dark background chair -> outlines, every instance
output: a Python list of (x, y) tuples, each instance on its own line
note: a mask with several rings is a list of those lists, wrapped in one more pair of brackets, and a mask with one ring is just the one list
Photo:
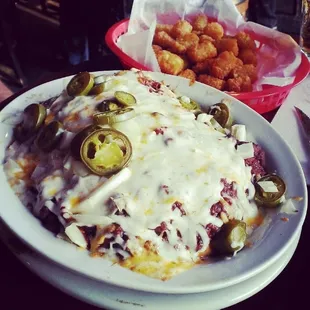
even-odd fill
[(276, 12), (278, 23), (278, 29), (279, 31), (287, 33), (291, 35), (297, 39), (299, 37), (301, 24), (301, 5), (302, 1), (300, 0), (277, 0), (277, 7)]

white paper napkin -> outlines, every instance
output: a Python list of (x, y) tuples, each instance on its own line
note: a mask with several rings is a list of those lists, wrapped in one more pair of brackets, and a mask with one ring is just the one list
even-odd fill
[(297, 116), (295, 112), (294, 106), (296, 106), (306, 113), (310, 118), (310, 76), (291, 91), (288, 97), (282, 105), (271, 123), (276, 130), (277, 130), (290, 146), (295, 153), (299, 160), (303, 169), (308, 184), (310, 184), (310, 144), (307, 140), (303, 131), (301, 125), (298, 121)]

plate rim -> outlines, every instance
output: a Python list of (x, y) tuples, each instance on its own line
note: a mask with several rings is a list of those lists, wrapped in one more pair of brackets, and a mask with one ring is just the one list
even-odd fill
[[(295, 231), (291, 236), (289, 241), (277, 252), (270, 257), (267, 263), (266, 262), (262, 262), (256, 266), (253, 270), (247, 272), (241, 276), (225, 281), (225, 283), (209, 284), (206, 289), (206, 285), (196, 286), (192, 289), (179, 287), (175, 289), (170, 287), (162, 288), (159, 287), (150, 289), (142, 284), (140, 285), (130, 283), (130, 288), (137, 290), (158, 293), (176, 294), (195, 293), (215, 290), (235, 284), (250, 278), (250, 277), (254, 276), (275, 262), (285, 251), (291, 244), (296, 236), (298, 229), (295, 229)], [(59, 265), (79, 274), (89, 277), (121, 287), (128, 288), (129, 283), (120, 283), (111, 279), (103, 279), (80, 270), (76, 270), (75, 268), (55, 257), (51, 257), (22, 236), (21, 230), (9, 224), (10, 222), (3, 213), (0, 207), (0, 216), (10, 228), (20, 239), (34, 250)], [(307, 189), (304, 175), (300, 164), (296, 156), (286, 142), (272, 126), (262, 116), (255, 112), (238, 100), (224, 93), (214, 89), (211, 87), (204, 85), (206, 90), (208, 89), (217, 93), (221, 93), (223, 97), (230, 99), (233, 101), (243, 105), (246, 109), (251, 110), (258, 117), (270, 127), (285, 146), (290, 152), (298, 168), (298, 174), (301, 178), (303, 186), (303, 191), (305, 194), (303, 202), (303, 213), (298, 224), (298, 228), (301, 228), (304, 222), (306, 216), (308, 203)], [(43, 87), (47, 84), (67, 79), (74, 75), (71, 75), (53, 80), (39, 85), (28, 90), (8, 103), (8, 106), (16, 100), (20, 100), (20, 97), (27, 96), (28, 93), (35, 92), (37, 88)], [(111, 70), (109, 71), (99, 71), (91, 72), (94, 74), (112, 74), (123, 70)], [(148, 72), (152, 76), (164, 77), (168, 75), (162, 73)], [(174, 79), (185, 79), (180, 77), (170, 76)], [(18, 200), (20, 199), (14, 194)], [(54, 235), (53, 238), (57, 239)], [(30, 215), (34, 217), (33, 214)]]

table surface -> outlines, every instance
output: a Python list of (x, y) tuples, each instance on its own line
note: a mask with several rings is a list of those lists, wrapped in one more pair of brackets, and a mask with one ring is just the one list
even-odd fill
[[(93, 310), (100, 309), (77, 300), (61, 292), (42, 280), (27, 269), (8, 249), (4, 243), (0, 241), (1, 264), (0, 267), (0, 282), (1, 302), (0, 309), (6, 310), (29, 309), (36, 310), (63, 309), (65, 308), (77, 310)], [(254, 309), (289, 309), (300, 306), (305, 310), (305, 303), (308, 302), (308, 285), (305, 284), (310, 277), (310, 269), (307, 265), (310, 260), (310, 252), (308, 249), (308, 242), (307, 238), (310, 234), (310, 220), (308, 215), (303, 226), (301, 238), (296, 251), (288, 265), (276, 279), (264, 289), (260, 292), (248, 299), (227, 309), (233, 310)], [(96, 62), (88, 62), (78, 66), (67, 68), (62, 72), (46, 76), (38, 82), (38, 84), (67, 75), (74, 74), (80, 71), (92, 71), (121, 69), (120, 63), (112, 56), (108, 56)], [(4, 101), (1, 105), (6, 105), (25, 89), (12, 97)], [(264, 116), (269, 120), (273, 117), (274, 111)]]

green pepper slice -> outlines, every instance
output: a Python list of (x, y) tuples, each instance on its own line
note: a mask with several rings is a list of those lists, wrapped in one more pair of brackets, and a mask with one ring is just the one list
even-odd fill
[(57, 145), (60, 141), (61, 138), (64, 131), (63, 129), (63, 125), (58, 121), (53, 121), (46, 126), (45, 126), (39, 134), (35, 142), (36, 146), (42, 151), (45, 152), (49, 152), (53, 150)]
[(92, 88), (94, 84), (94, 80), (92, 75), (90, 73), (86, 72), (80, 72), (71, 79), (67, 86), (67, 91), (68, 95), (73, 97), (78, 96), (84, 96), (88, 94)]
[(118, 103), (112, 100), (105, 100), (98, 104), (97, 109), (98, 111), (102, 112), (111, 111), (115, 111), (121, 108), (118, 104)]
[(120, 122), (128, 120), (134, 118), (136, 115), (134, 109), (130, 108), (126, 108), (124, 109), (119, 109), (115, 111), (109, 111), (95, 114), (94, 117), (94, 123), (97, 124), (102, 125), (109, 124), (109, 125)]
[(23, 128), (28, 131), (34, 131), (40, 128), (40, 127), (43, 123), (46, 117), (46, 108), (41, 104), (31, 104), (24, 109), (23, 118)]
[(198, 103), (191, 99), (187, 97), (183, 96), (182, 96), (178, 98), (178, 99), (183, 108), (184, 108), (190, 111), (195, 111), (197, 113), (199, 111), (201, 111), (201, 109)]
[(42, 125), (43, 124), (46, 117), (46, 108), (41, 104), (31, 104), (25, 108), (23, 114), (23, 121), (15, 127), (14, 134), (14, 136), (17, 140), (22, 142), (26, 140), (36, 133), (36, 132)]
[(131, 106), (136, 104), (136, 98), (131, 94), (127, 92), (121, 91), (116, 91), (114, 95), (117, 101), (121, 104), (125, 106)]
[(101, 129), (101, 127), (97, 125), (92, 125), (85, 127), (85, 128), (78, 132), (72, 140), (70, 146), (72, 156), (76, 159), (79, 160), (81, 159), (80, 154), (81, 146), (84, 140), (93, 132), (99, 129)]
[(82, 160), (87, 167), (94, 173), (101, 176), (107, 176), (117, 172), (127, 165), (132, 155), (132, 147), (128, 138), (120, 132), (112, 129), (99, 129), (90, 134), (83, 142), (80, 153)]
[(246, 223), (242, 221), (234, 219), (226, 223), (222, 226), (220, 231), (214, 236), (210, 243), (211, 249), (215, 251), (218, 254), (232, 254), (237, 251), (239, 251), (244, 247), (247, 235), (246, 232)]
[(211, 124), (214, 129), (224, 134), (225, 134), (225, 130), (213, 117), (210, 121)]
[[(256, 182), (255, 187), (256, 190), (255, 195), (255, 200), (258, 204), (259, 205), (272, 208), (276, 207), (282, 202), (286, 192), (286, 185), (284, 181), (278, 176), (274, 174), (270, 174), (262, 177)], [(260, 182), (264, 182), (265, 181), (271, 181), (276, 186), (278, 191), (276, 192), (265, 192), (261, 186), (259, 184)]]
[(214, 119), (224, 128), (230, 127), (232, 123), (232, 119), (230, 113), (230, 111), (227, 105), (223, 103), (219, 103), (210, 107), (209, 114), (212, 115), (213, 115)]
[(104, 83), (102, 83), (94, 85), (90, 91), (89, 91), (88, 95), (95, 96), (99, 95), (100, 94), (104, 91)]

